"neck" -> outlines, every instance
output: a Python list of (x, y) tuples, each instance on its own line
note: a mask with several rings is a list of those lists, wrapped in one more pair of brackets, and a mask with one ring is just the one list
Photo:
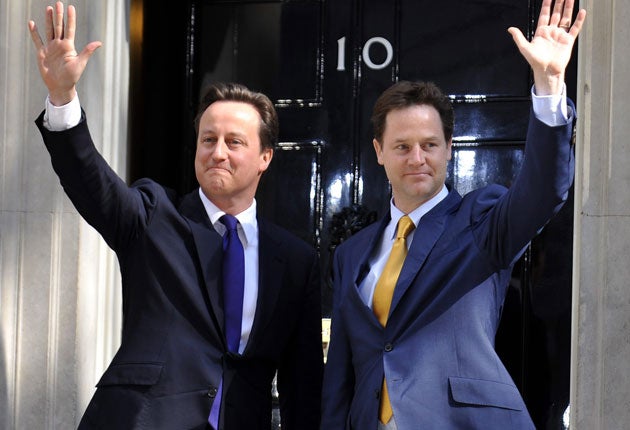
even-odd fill
[(393, 202), (396, 207), (405, 214), (409, 214), (419, 207), (423, 204), (429, 200), (406, 201), (401, 199), (398, 199), (394, 196)]
[(251, 196), (240, 198), (219, 198), (216, 196), (210, 196), (204, 192), (207, 198), (219, 209), (227, 214), (233, 215), (237, 215), (246, 210), (253, 204), (253, 196)]

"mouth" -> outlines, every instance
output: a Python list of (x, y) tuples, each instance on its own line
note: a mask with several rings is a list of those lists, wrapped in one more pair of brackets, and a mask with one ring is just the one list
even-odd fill
[(230, 171), (227, 167), (215, 166), (208, 166), (206, 169), (206, 171), (211, 173), (214, 172), (225, 172), (230, 173)]
[(409, 172), (405, 174), (405, 176), (418, 177), (428, 177), (432, 176), (432, 174), (428, 172)]

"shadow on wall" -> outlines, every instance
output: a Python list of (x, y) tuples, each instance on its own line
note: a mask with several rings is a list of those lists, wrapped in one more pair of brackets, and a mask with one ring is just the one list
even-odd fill
[[(8, 391), (7, 380), (8, 375), (7, 374), (4, 343), (3, 332), (0, 326), (0, 428), (9, 429), (11, 422)], [(1, 236), (0, 241), (1, 243)]]
[[(3, 290), (7, 286), (3, 286), (6, 273), (3, 263), (6, 259), (3, 258), (3, 251), (6, 250), (6, 244), (15, 243), (10, 241), (15, 238), (9, 237), (0, 230), (0, 429), (10, 429), (14, 427), (14, 418), (11, 397), (9, 391), (9, 385), (8, 381), (9, 375), (9, 371), (7, 367), (7, 351), (10, 350), (6, 345), (5, 332), (7, 328), (4, 324), (2, 316), (7, 309), (7, 304), (3, 302), (2, 298), (7, 296)], [(2, 225), (6, 225), (4, 222), (4, 217), (2, 217)]]

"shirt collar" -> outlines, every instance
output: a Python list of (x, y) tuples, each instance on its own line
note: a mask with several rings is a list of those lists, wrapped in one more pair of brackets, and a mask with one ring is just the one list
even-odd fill
[[(234, 215), (238, 220), (240, 225), (239, 231), (245, 237), (241, 237), (242, 241), (244, 238), (244, 245), (252, 245), (257, 243), (258, 238), (257, 209), (256, 200), (253, 199), (252, 204), (246, 209), (238, 214)], [(207, 198), (199, 187), (199, 195), (210, 220), (213, 226), (217, 232), (223, 235), (226, 231), (225, 226), (221, 223), (220, 219), (225, 213)]]
[(416, 227), (418, 226), (421, 218), (438, 204), (445, 198), (448, 196), (448, 189), (444, 184), (442, 189), (433, 197), (419, 206), (408, 214), (403, 212), (395, 206), (393, 198), (390, 201), (390, 211), (391, 219), (387, 227), (386, 226), (385, 236), (394, 239), (396, 234), (397, 224), (402, 216), (408, 215), (411, 219)]

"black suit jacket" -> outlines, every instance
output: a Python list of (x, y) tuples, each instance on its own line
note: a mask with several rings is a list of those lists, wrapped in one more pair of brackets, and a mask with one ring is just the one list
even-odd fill
[(122, 344), (100, 381), (79, 427), (113, 429), (181, 429), (204, 428), (222, 375), (225, 381), (220, 428), (229, 429), (269, 429), (271, 421), (271, 384), (277, 369), (282, 429), (316, 429), (319, 423), (322, 365), (319, 262), (313, 248), (281, 228), (259, 218), (259, 291), (255, 318), (247, 346), (242, 355), (228, 353), (224, 335), (221, 281), (222, 239), (212, 226), (197, 191), (181, 197), (151, 180), (141, 179), (129, 187), (117, 176), (95, 149), (84, 117), (77, 127), (61, 132), (52, 132), (42, 127), (42, 115), (36, 121), (51, 157), (53, 167), (65, 191), (79, 212), (102, 236), (118, 257), (122, 276), (123, 300), (123, 323)]

